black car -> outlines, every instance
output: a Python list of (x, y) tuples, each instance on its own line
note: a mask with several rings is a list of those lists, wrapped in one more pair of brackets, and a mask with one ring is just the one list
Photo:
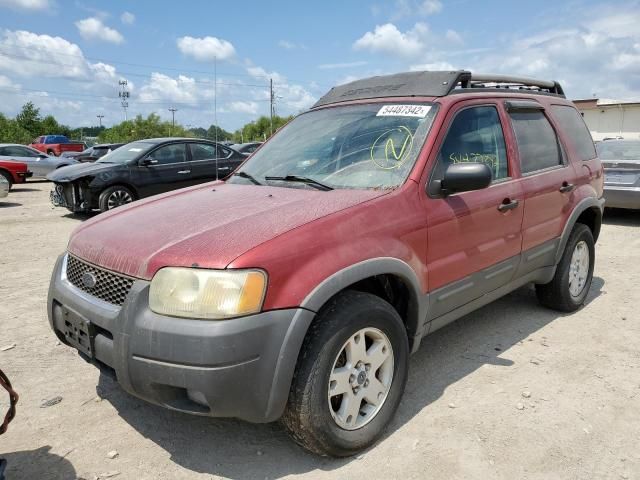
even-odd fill
[(124, 145), (123, 143), (110, 143), (106, 144), (98, 144), (88, 148), (81, 152), (70, 152), (63, 154), (63, 156), (70, 157), (80, 162), (93, 162), (104, 156), (109, 153)]
[(261, 146), (263, 142), (246, 142), (248, 143), (244, 143), (232, 145), (232, 148), (241, 153), (248, 155), (252, 153), (256, 150)]
[(136, 141), (125, 145), (94, 162), (73, 165), (54, 171), (46, 177), (55, 183), (50, 199), (54, 205), (66, 207), (73, 212), (87, 212), (97, 209), (103, 212), (145, 197), (226, 177), (247, 158), (231, 148), (206, 140), (181, 138), (158, 138)]

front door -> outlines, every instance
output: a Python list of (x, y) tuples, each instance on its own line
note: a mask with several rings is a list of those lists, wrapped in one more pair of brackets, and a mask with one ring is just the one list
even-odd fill
[(132, 166), (132, 181), (136, 186), (141, 197), (145, 197), (185, 187), (191, 185), (191, 170), (187, 161), (186, 143), (171, 143), (173, 144), (164, 145), (152, 151), (145, 157), (152, 162), (146, 165), (136, 165)]
[[(428, 318), (433, 320), (509, 282), (513, 277), (518, 265), (521, 248), (521, 227), (523, 216), (523, 195), (511, 154), (506, 151), (503, 125), (506, 120), (504, 111), (498, 104), (485, 101), (463, 102), (451, 111), (443, 124), (437, 156), (430, 163), (432, 167), (427, 180), (429, 195), (425, 199), (428, 227), (427, 272), (431, 296)], [(488, 188), (444, 196), (439, 193), (438, 186), (448, 165), (462, 162), (481, 162), (490, 166), (494, 179)]]

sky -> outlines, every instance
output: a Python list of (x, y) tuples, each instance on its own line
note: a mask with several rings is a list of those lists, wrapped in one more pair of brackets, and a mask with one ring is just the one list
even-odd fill
[(228, 131), (269, 113), (269, 80), (273, 80), (276, 114), (287, 115), (304, 111), (334, 85), (369, 76), (413, 70), (468, 69), (475, 72), (520, 75), (560, 81), (569, 99), (590, 98), (640, 99), (640, 0), (603, 2), (584, 0), (520, 2), (461, 0), (325, 0), (321, 2), (188, 0), (165, 2), (146, 0), (0, 0), (0, 112), (12, 117), (26, 101), (33, 101), (43, 114), (52, 114), (60, 121), (73, 127), (97, 125), (99, 114), (107, 127), (125, 119), (118, 95), (120, 80), (126, 80), (129, 93), (127, 115), (156, 113), (164, 119), (171, 119), (170, 107), (175, 109), (176, 122), (193, 127), (206, 127), (216, 122)]

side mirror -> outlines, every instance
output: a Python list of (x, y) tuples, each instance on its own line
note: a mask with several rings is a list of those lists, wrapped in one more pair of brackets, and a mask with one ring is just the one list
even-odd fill
[(441, 182), (441, 192), (444, 196), (455, 193), (482, 189), (490, 186), (492, 179), (492, 171), (485, 163), (456, 163), (448, 166), (445, 172), (443, 180)]
[(158, 160), (156, 160), (151, 157), (147, 156), (142, 159), (140, 163), (143, 166), (147, 166), (154, 165), (158, 163)]

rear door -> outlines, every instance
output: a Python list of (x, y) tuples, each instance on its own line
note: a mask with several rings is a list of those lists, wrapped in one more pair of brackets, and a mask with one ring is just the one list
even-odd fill
[(187, 161), (187, 147), (184, 142), (176, 143), (166, 144), (151, 151), (145, 158), (153, 163), (146, 165), (137, 164), (132, 166), (132, 180), (141, 197), (145, 197), (185, 187), (191, 185), (191, 170)]
[[(437, 153), (428, 183), (429, 197), (425, 197), (425, 208), (428, 224), (428, 244), (427, 267), (432, 298), (429, 314), (431, 321), (509, 282), (513, 277), (518, 265), (521, 246), (521, 227), (523, 216), (523, 195), (511, 152), (506, 147), (504, 126), (507, 121), (504, 112), (496, 102), (484, 100), (460, 102), (449, 113), (444, 123), (446, 131), (439, 134)], [(479, 162), (489, 165), (493, 174), (493, 182), (489, 187), (481, 190), (457, 193), (443, 197), (438, 194), (438, 185), (450, 163)], [(440, 324), (434, 323), (431, 329), (440, 328)]]
[(522, 177), (522, 185), (524, 192), (524, 214), (522, 232), (522, 243), (523, 257), (519, 274), (524, 274), (544, 266), (552, 265), (555, 261), (555, 255), (561, 234), (571, 211), (573, 203), (572, 197), (577, 181), (576, 174), (569, 161), (566, 148), (562, 145), (543, 105), (533, 101), (506, 101), (507, 108), (517, 147), (517, 154)]
[(195, 143), (189, 143), (191, 155), (190, 167), (193, 175), (192, 180), (194, 184), (220, 179), (227, 177), (241, 162), (233, 158), (233, 152), (229, 149), (225, 147), (211, 143)]

